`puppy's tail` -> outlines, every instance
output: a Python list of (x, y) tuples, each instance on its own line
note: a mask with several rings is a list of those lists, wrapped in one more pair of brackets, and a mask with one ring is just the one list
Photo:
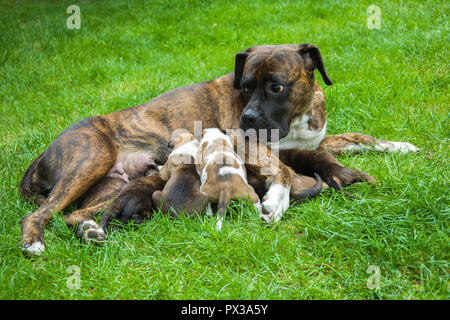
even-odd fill
[(225, 216), (228, 204), (230, 201), (231, 194), (229, 190), (222, 190), (220, 194), (219, 198), (217, 216), (216, 229), (219, 230), (222, 228), (222, 225), (224, 217)]
[(322, 181), (320, 177), (317, 173), (314, 173), (314, 176), (317, 182), (316, 183), (312, 188), (303, 190), (295, 191), (291, 191), (291, 199), (298, 201), (313, 197), (320, 193), (322, 189)]

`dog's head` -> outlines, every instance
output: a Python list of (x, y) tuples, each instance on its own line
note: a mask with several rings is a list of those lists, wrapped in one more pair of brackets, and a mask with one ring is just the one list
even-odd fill
[(171, 148), (175, 149), (189, 142), (194, 140), (194, 136), (188, 131), (184, 129), (177, 129), (175, 130), (174, 130), (171, 136), (171, 138), (168, 144), (168, 147)]
[(268, 129), (267, 136), (269, 141), (273, 141), (277, 138), (271, 136), (270, 129), (279, 129), (279, 139), (284, 137), (289, 133), (291, 121), (308, 112), (311, 107), (315, 83), (314, 70), (316, 69), (320, 72), (325, 83), (330, 86), (332, 83), (326, 72), (319, 49), (311, 44), (304, 43), (296, 45), (271, 45), (255, 46), (236, 54), (235, 61), (234, 88), (239, 90), (246, 104), (240, 119), (240, 126), (242, 130), (255, 129)]

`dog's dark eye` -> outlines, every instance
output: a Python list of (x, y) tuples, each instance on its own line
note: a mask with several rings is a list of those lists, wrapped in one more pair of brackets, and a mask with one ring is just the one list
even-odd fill
[(249, 93), (249, 89), (248, 86), (244, 85), (243, 88), (243, 90), (244, 94), (248, 94)]
[(283, 85), (277, 84), (272, 84), (270, 88), (272, 92), (278, 93), (282, 91), (284, 89)]

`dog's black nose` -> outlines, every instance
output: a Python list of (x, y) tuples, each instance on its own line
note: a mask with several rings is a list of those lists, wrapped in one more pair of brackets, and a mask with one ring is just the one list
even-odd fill
[(245, 125), (250, 127), (254, 126), (257, 122), (258, 120), (259, 114), (256, 110), (252, 109), (248, 109), (243, 112), (241, 118), (242, 116), (242, 120)]

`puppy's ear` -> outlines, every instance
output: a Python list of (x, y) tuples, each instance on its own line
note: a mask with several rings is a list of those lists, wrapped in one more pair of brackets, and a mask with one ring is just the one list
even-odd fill
[(235, 69), (234, 80), (233, 85), (235, 89), (241, 89), (241, 84), (240, 84), (243, 74), (244, 69), (246, 62), (247, 59), (253, 47), (246, 50), (240, 52), (236, 54), (235, 59)]
[(320, 72), (322, 77), (324, 81), (327, 85), (331, 85), (332, 83), (331, 79), (327, 75), (321, 55), (320, 51), (319, 51), (318, 47), (308, 43), (300, 43), (298, 53), (304, 58), (306, 63), (306, 67), (310, 66), (312, 72), (315, 68)]

